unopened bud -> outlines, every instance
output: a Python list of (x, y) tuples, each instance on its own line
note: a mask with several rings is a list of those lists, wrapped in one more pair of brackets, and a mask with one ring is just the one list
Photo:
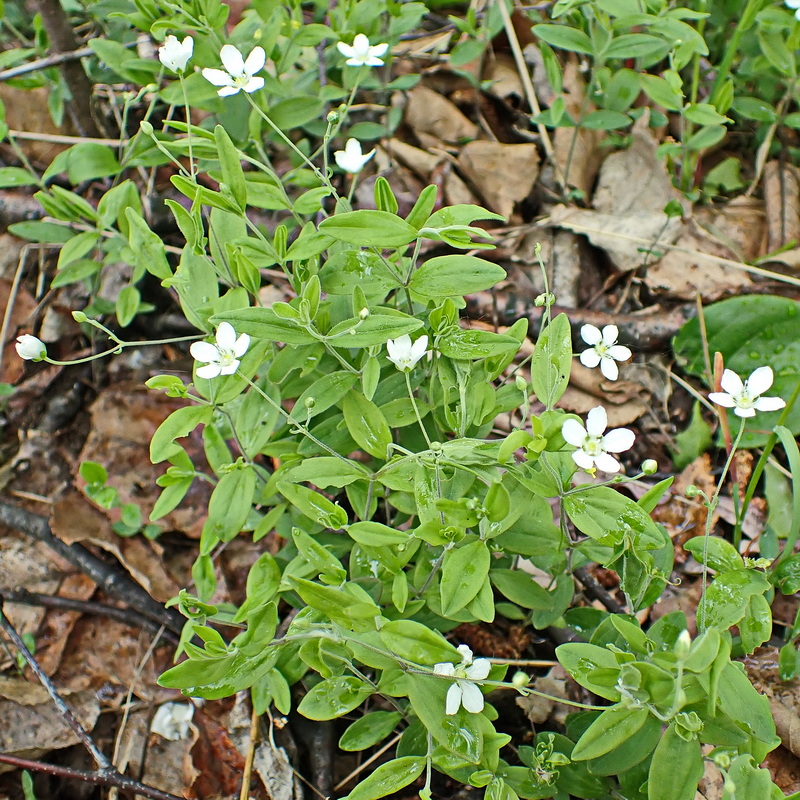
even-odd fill
[(304, 405), (307, 410), (310, 410), (314, 408), (316, 404), (316, 401), (314, 397), (307, 397), (304, 402)]
[(517, 671), (513, 676), (511, 681), (513, 686), (518, 689), (525, 688), (528, 684), (530, 680), (529, 676), (525, 672)]
[(678, 659), (682, 660), (686, 658), (691, 647), (691, 636), (687, 630), (683, 630), (676, 640), (674, 651)]
[(548, 293), (543, 293), (537, 296), (534, 302), (536, 307), (541, 307), (545, 305), (553, 305), (556, 299), (554, 294), (547, 292)]
[(360, 312), (359, 313), (359, 317), (361, 320), (365, 320), (370, 314), (370, 312), (368, 308), (362, 308)]
[(696, 485), (692, 484), (686, 488), (685, 493), (686, 498), (692, 498), (696, 497), (701, 493), (699, 488)]
[(140, 129), (145, 135), (152, 136), (154, 131), (153, 125), (147, 120), (142, 120), (140, 123)]
[(88, 317), (84, 312), (80, 311), (73, 311), (72, 316), (75, 321), (79, 323), (83, 323), (88, 321)]
[(526, 379), (520, 375), (515, 376), (515, 385), (518, 391), (523, 392), (527, 392), (528, 388), (528, 383)]
[(641, 466), (641, 471), (646, 475), (652, 475), (656, 473), (658, 469), (658, 465), (656, 460), (652, 459), (646, 459)]

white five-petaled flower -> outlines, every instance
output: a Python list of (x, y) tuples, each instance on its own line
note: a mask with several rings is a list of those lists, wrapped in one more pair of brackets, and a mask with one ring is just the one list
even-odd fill
[(168, 35), (163, 43), (158, 49), (158, 53), (159, 59), (164, 66), (176, 73), (184, 71), (188, 62), (192, 56), (193, 52), (193, 39), (187, 35), (181, 43), (175, 35)]
[(235, 373), (240, 364), (239, 360), (249, 348), (250, 336), (242, 333), (237, 339), (235, 329), (227, 322), (221, 322), (216, 331), (216, 344), (199, 341), (193, 343), (190, 348), (191, 355), (198, 361), (207, 365), (198, 368), (196, 373), (199, 378), (212, 379), (220, 375), (229, 375)]
[(800, 0), (785, 0), (785, 5), (789, 8), (795, 11), (795, 16), (800, 22)]
[(733, 408), (736, 415), (740, 417), (754, 417), (757, 411), (774, 411), (782, 408), (786, 405), (784, 400), (778, 397), (764, 397), (760, 396), (772, 386), (773, 380), (773, 372), (770, 367), (766, 366), (755, 369), (744, 383), (736, 373), (728, 369), (724, 370), (720, 383), (723, 392), (713, 392), (709, 394), (709, 399), (718, 405), (728, 408)]
[(218, 95), (222, 97), (234, 95), (241, 90), (247, 93), (252, 93), (263, 87), (265, 82), (262, 77), (254, 77), (256, 73), (263, 69), (266, 61), (266, 55), (264, 49), (260, 46), (253, 49), (245, 60), (239, 50), (233, 46), (228, 44), (223, 46), (220, 52), (220, 57), (225, 70), (206, 68), (202, 70), (203, 77), (215, 86), (222, 87), (218, 91)]
[(485, 658), (480, 658), (473, 660), (473, 653), (467, 645), (459, 645), (457, 649), (461, 655), (463, 661), (458, 666), (448, 662), (435, 664), (433, 668), (434, 674), (455, 678), (455, 682), (449, 687), (446, 697), (445, 714), (449, 716), (456, 714), (462, 705), (469, 713), (480, 713), (484, 707), (484, 698), (479, 686), (472, 681), (480, 681), (487, 678), (491, 669), (491, 662)]
[(618, 334), (618, 328), (614, 325), (603, 326), (602, 332), (595, 325), (587, 324), (581, 327), (580, 334), (582, 339), (591, 346), (580, 354), (580, 360), (583, 365), (589, 368), (593, 368), (599, 365), (602, 373), (607, 379), (613, 381), (618, 378), (619, 372), (616, 361), (627, 361), (633, 355), (628, 347), (617, 344)]
[(412, 343), (410, 336), (405, 334), (396, 339), (387, 341), (387, 357), (400, 371), (405, 372), (409, 371), (427, 354), (428, 336), (424, 335)]
[(22, 359), (29, 360), (40, 361), (45, 358), (47, 354), (45, 345), (41, 340), (34, 336), (29, 334), (25, 334), (18, 337), (15, 345), (17, 353)]
[(346, 143), (344, 150), (338, 150), (334, 152), (334, 157), (337, 165), (344, 171), (355, 174), (361, 171), (366, 164), (375, 154), (375, 149), (366, 154), (362, 153), (361, 144), (356, 138), (349, 138)]
[(387, 52), (389, 46), (387, 42), (371, 46), (367, 36), (361, 33), (355, 36), (352, 46), (340, 41), (337, 45), (339, 52), (347, 58), (345, 63), (350, 66), (365, 66), (369, 67), (378, 66), (382, 66), (384, 63), (381, 57)]
[(631, 448), (635, 438), (634, 432), (626, 428), (613, 429), (606, 433), (607, 415), (602, 405), (589, 410), (585, 428), (574, 419), (567, 419), (562, 426), (562, 434), (566, 442), (578, 448), (571, 455), (580, 468), (589, 470), (595, 467), (606, 473), (618, 472), (621, 467), (619, 461), (610, 454), (623, 452)]

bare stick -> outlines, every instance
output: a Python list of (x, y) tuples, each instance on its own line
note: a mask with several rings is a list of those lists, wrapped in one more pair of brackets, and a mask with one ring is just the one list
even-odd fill
[(16, 647), (49, 695), (64, 720), (87, 750), (92, 756), (99, 768), (104, 771), (112, 769), (111, 763), (94, 742), (56, 690), (54, 686), (30, 652), (22, 639), (4, 613), (2, 600), (0, 597), (0, 625)]
[(98, 785), (116, 787), (153, 800), (182, 800), (182, 798), (146, 785), (112, 770), (108, 772), (88, 772), (4, 754), (0, 754), (0, 763), (5, 763), (25, 770), (40, 772), (64, 778), (77, 780)]
[(6, 70), (0, 71), (0, 82), (1, 82), (35, 71), (63, 64), (69, 61), (79, 60), (81, 58), (94, 55), (94, 51), (88, 47), (61, 53), (58, 53), (13, 67)]

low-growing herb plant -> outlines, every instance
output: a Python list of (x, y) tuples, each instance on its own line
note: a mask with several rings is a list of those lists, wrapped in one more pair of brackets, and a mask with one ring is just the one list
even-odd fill
[[(151, 461), (166, 466), (151, 524), (179, 506), (195, 479), (214, 484), (192, 574), (195, 587), (173, 601), (188, 619), (174, 665), (159, 682), (193, 697), (220, 698), (249, 689), (256, 713), (296, 711), (313, 720), (356, 719), (341, 732), (340, 747), (356, 752), (398, 737), (385, 759), (351, 790), (350, 800), (382, 798), (422, 778), (421, 797), (431, 797), (433, 771), (485, 789), (490, 800), (578, 797), (677, 800), (693, 797), (707, 760), (715, 763), (728, 798), (783, 797), (759, 764), (779, 742), (767, 700), (756, 692), (732, 654), (751, 651), (771, 636), (770, 591), (792, 576), (741, 558), (735, 548), (707, 532), (686, 545), (706, 570), (698, 633), (692, 640), (683, 613), (668, 614), (644, 631), (633, 614), (657, 602), (671, 576), (674, 543), (649, 514), (672, 483), (661, 480), (636, 502), (615, 487), (625, 482), (621, 460), (635, 442), (632, 430), (607, 428), (606, 411), (598, 405), (583, 421), (556, 408), (568, 384), (574, 349), (568, 316), (550, 314), (555, 299), (545, 287), (542, 324), (530, 362), (517, 358), (528, 331), (523, 319), (502, 333), (463, 326), (464, 295), (490, 289), (506, 277), (503, 268), (474, 254), (492, 248), (492, 236), (479, 223), (502, 218), (476, 205), (437, 206), (437, 187), (427, 186), (405, 216), (387, 180), (374, 182), (374, 209), (352, 209), (353, 188), (372, 155), (347, 133), (348, 111), (358, 86), (376, 86), (371, 69), (385, 63), (391, 42), (418, 19), (421, 3), (398, 4), (379, 33), (374, 1), (332, 7), (330, 25), (302, 25), (301, 6), (258, 5), (259, 31), (276, 21), (282, 38), (247, 40), (246, 21), (223, 43), (224, 6), (211, 2), (176, 5), (166, 18), (154, 1), (143, 0), (128, 18), (164, 38), (158, 59), (178, 80), (156, 90), (166, 102), (216, 111), (224, 123), (234, 102), (245, 124), (204, 127), (171, 120), (172, 137), (146, 119), (121, 164), (134, 165), (144, 152), (174, 161), (172, 183), (186, 202), (167, 201), (186, 244), (170, 252), (142, 218), (138, 192), (128, 180), (107, 191), (96, 209), (76, 194), (54, 187), (39, 194), (58, 224), (23, 229), (31, 236), (61, 236), (60, 266), (76, 280), (90, 278), (85, 256), (96, 249), (134, 265), (133, 281), (114, 311), (122, 327), (144, 308), (135, 282), (148, 272), (174, 293), (197, 335), (191, 345), (193, 375), (165, 374), (148, 380), (148, 387), (187, 401), (161, 424), (150, 442)], [(475, 653), (451, 633), (462, 623), (492, 622), (499, 614), (536, 629), (571, 626), (583, 638), (557, 647), (558, 660), (596, 703), (556, 699), (575, 708), (563, 733), (541, 732), (526, 746), (502, 732), (495, 701), (500, 692), (541, 694), (512, 662)], [(629, 91), (607, 66), (613, 58), (673, 59), (675, 74), (704, 52), (703, 41), (685, 20), (698, 18), (662, 4), (633, 16), (628, 3), (557, 2), (554, 12), (585, 20), (588, 30), (543, 24), (537, 33), (553, 45), (595, 55), (593, 90)], [(302, 88), (307, 72), (285, 87), (264, 67), (278, 57), (290, 64), (317, 45), (338, 61), (340, 81), (324, 96), (345, 106), (321, 117), (322, 105), (266, 102), (278, 93)], [(236, 536), (274, 537), (281, 547), (261, 555), (249, 571), (246, 600), (235, 610), (213, 606), (217, 557)], [(765, 397), (773, 373), (762, 366), (746, 382), (726, 371), (709, 399), (738, 413), (742, 423), (729, 451), (728, 468), (753, 413), (778, 410), (784, 401)], [(617, 571), (629, 613), (613, 614), (575, 604), (575, 574), (592, 562)], [(581, 362), (614, 381), (631, 353), (613, 327), (583, 327)], [(677, 98), (685, 120), (712, 129), (727, 106), (684, 102), (672, 78), (651, 76), (644, 91)], [(260, 291), (265, 268), (283, 275), (289, 299), (262, 306)], [(99, 465), (83, 465), (92, 496), (107, 506), (117, 502)], [(109, 354), (132, 344), (96, 320), (93, 308), (75, 313), (76, 320), (110, 338)], [(283, 210), (286, 220), (269, 232), (247, 216), (252, 207)], [(263, 148), (265, 136), (286, 150), (292, 165), (279, 176)], [(208, 468), (194, 462), (180, 441), (201, 428)], [(50, 361), (43, 343), (28, 334), (17, 345), (21, 358)], [(332, 172), (330, 150), (341, 129), (347, 141), (332, 159), (351, 179), (347, 197)], [(288, 134), (304, 127), (320, 132), (318, 152)], [(432, 241), (448, 252), (422, 260), (422, 245)], [(135, 68), (107, 50), (107, 62), (121, 73)], [(631, 33), (643, 17), (656, 16), (650, 34)], [(610, 102), (605, 111), (624, 116), (631, 104)], [(777, 560), (787, 565), (796, 535)], [(650, 461), (631, 480), (656, 472)], [(158, 64), (135, 69), (160, 76)], [(574, 483), (579, 470), (596, 479)], [(706, 498), (710, 516), (719, 496)], [(129, 511), (128, 528), (141, 524)]]

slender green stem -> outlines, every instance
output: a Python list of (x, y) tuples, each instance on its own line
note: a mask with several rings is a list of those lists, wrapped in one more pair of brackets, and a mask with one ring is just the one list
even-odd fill
[(718, 480), (717, 487), (713, 495), (706, 503), (707, 513), (705, 526), (704, 539), (702, 573), (702, 583), (701, 604), (698, 610), (698, 629), (701, 633), (705, 631), (706, 612), (705, 608), (708, 568), (707, 563), (709, 542), (714, 511), (718, 505), (720, 493), (725, 481), (726, 476), (730, 468), (744, 432), (746, 420), (742, 417), (739, 430), (732, 446), (721, 474)]
[(344, 456), (337, 452), (313, 435), (307, 427), (297, 420), (292, 417), (283, 407), (267, 394), (254, 382), (244, 374), (241, 370), (237, 370), (237, 374), (252, 388), (258, 393), (283, 417), (290, 427), (301, 433), (320, 448), (332, 455), (349, 464), (349, 460)]
[(185, 113), (186, 117), (188, 146), (188, 154), (190, 165), (190, 177), (194, 177), (195, 173), (195, 164), (193, 156), (193, 144), (191, 128), (192, 128), (191, 120), (190, 107), (185, 83), (183, 69), (178, 74), (184, 100)]
[(409, 373), (408, 371), (404, 371), (404, 376), (409, 397), (422, 434), (429, 450), (431, 447), (431, 442), (425, 429), (411, 385)]
[(179, 337), (157, 340), (151, 340), (139, 342), (129, 342), (120, 340), (103, 326), (91, 320), (86, 320), (95, 323), (95, 327), (101, 328), (116, 342), (115, 346), (99, 353), (79, 359), (67, 361), (58, 361), (47, 356), (41, 360), (54, 365), (61, 366), (70, 366), (89, 362), (113, 354), (119, 354), (124, 348), (138, 346), (145, 346), (167, 344), (190, 340), (194, 341), (204, 337), (202, 334), (183, 337)]

